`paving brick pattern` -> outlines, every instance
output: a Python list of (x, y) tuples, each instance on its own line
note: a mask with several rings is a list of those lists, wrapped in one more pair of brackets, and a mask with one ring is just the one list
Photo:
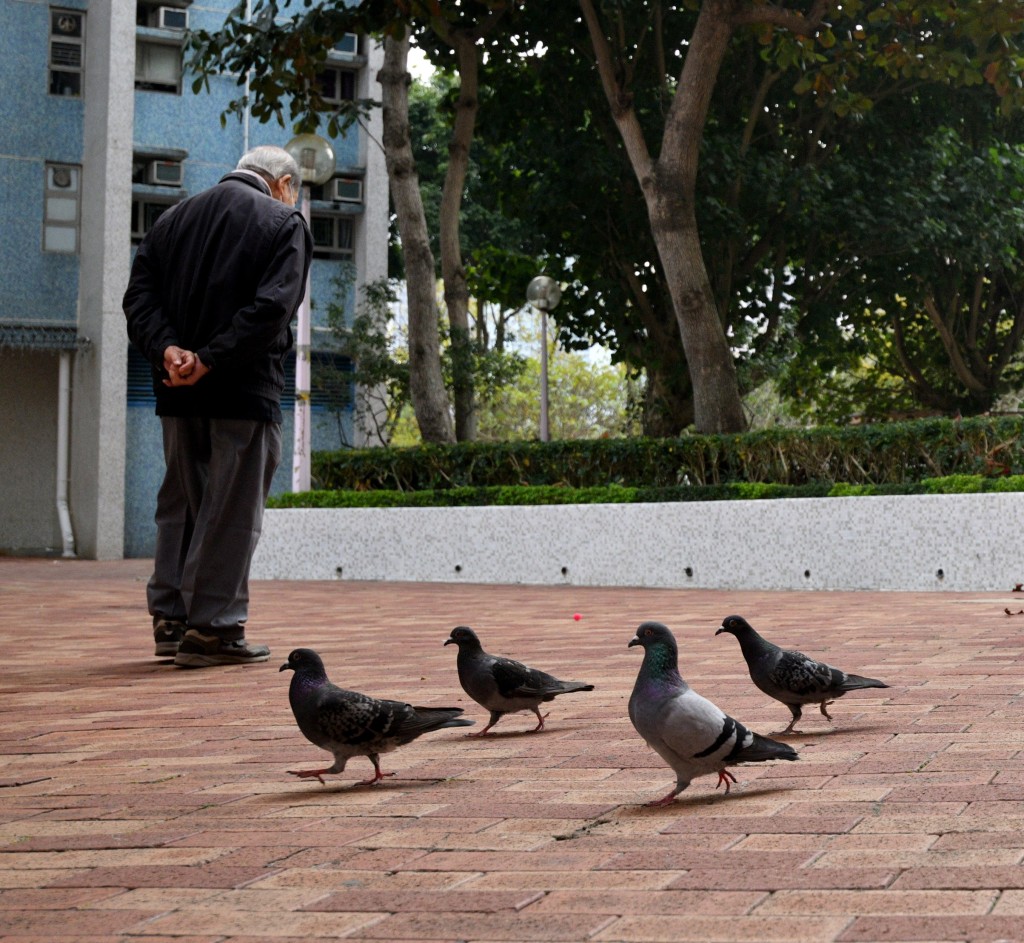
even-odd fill
[[(153, 657), (143, 596), (149, 563), (0, 559), (0, 943), (218, 943), (536, 941), (784, 941), (788, 943), (1024, 941), (1024, 614), (1024, 596), (1015, 592), (967, 594), (788, 593), (328, 582), (255, 583), (250, 637), (273, 647), (268, 665), (187, 671)], [(800, 762), (737, 768), (739, 783), (726, 798), (706, 776), (664, 809), (643, 806), (668, 791), (672, 774), (633, 732), (625, 708), (642, 654), (626, 646), (640, 620), (664, 620), (680, 640), (682, 672), (695, 688), (760, 733), (782, 729), (789, 711), (752, 688), (734, 638), (713, 635), (725, 614), (741, 613), (770, 638), (891, 683), (891, 689), (854, 693), (835, 703), (833, 726), (811, 709), (790, 741), (802, 753)], [(487, 717), (458, 687), (454, 650), (441, 644), (457, 623), (475, 627), (487, 648), (596, 685), (595, 691), (557, 699), (544, 732), (532, 735), (533, 715), (507, 716), (488, 738), (471, 739), (461, 730), (439, 731), (383, 758), (395, 777), (371, 788), (351, 785), (372, 771), (362, 757), (326, 786), (289, 777), (286, 770), (323, 765), (326, 755), (300, 737), (287, 705), (288, 674), (277, 670), (293, 647), (317, 648), (335, 682), (368, 693), (430, 705), (458, 704), (482, 727)]]

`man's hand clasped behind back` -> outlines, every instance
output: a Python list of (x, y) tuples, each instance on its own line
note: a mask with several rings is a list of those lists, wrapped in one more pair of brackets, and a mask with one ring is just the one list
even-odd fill
[(168, 376), (162, 381), (165, 386), (172, 387), (192, 386), (209, 372), (209, 368), (205, 366), (195, 353), (173, 345), (167, 347), (164, 352), (164, 368)]

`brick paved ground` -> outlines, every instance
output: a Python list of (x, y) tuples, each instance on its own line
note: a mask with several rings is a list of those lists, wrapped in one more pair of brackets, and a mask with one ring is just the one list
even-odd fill
[[(1021, 594), (826, 594), (326, 583), (255, 583), (250, 635), (274, 648), (270, 665), (185, 672), (153, 657), (143, 600), (147, 563), (0, 559), (0, 753), (0, 941), (52, 943), (312, 941), (809, 941), (988, 941), (1024, 939), (1024, 614)], [(736, 769), (740, 782), (727, 799), (701, 778), (669, 808), (644, 808), (672, 784), (669, 770), (634, 734), (625, 707), (642, 654), (625, 646), (643, 618), (665, 620), (680, 639), (682, 672), (694, 686), (754, 729), (767, 733), (785, 726), (789, 712), (752, 688), (733, 637), (713, 635), (724, 614), (742, 613), (767, 636), (892, 683), (892, 690), (855, 693), (836, 703), (834, 727), (810, 711), (795, 738), (801, 762)], [(430, 735), (384, 759), (397, 776), (374, 788), (350, 788), (372, 768), (361, 758), (327, 787), (287, 776), (286, 770), (321, 765), (326, 755), (304, 740), (293, 725), (286, 694), (290, 674), (276, 671), (293, 646), (316, 647), (337, 684), (429, 705), (459, 703), (481, 724), (487, 718), (458, 688), (448, 631), (460, 622), (476, 627), (487, 647), (598, 687), (554, 703), (546, 732), (531, 736), (532, 714), (509, 717), (485, 740), (468, 739), (457, 729)]]

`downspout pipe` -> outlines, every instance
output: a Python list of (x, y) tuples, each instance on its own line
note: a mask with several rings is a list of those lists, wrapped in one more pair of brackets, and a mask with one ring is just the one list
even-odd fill
[(71, 380), (71, 365), (72, 351), (63, 349), (60, 353), (58, 387), (57, 441), (56, 496), (57, 513), (62, 536), (63, 548), (62, 556), (66, 558), (76, 557), (74, 536), (68, 502), (69, 464)]
[[(244, 81), (244, 95), (245, 107), (243, 115), (243, 131), (242, 154), (247, 153), (250, 148), (250, 136), (251, 106), (249, 99), (251, 84), (250, 77), (252, 72), (247, 70)], [(247, 25), (251, 22), (252, 16), (252, 0), (245, 0), (244, 21)]]

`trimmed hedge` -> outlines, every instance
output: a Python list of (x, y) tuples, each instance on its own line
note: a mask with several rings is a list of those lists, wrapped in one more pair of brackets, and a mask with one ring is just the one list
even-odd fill
[(313, 476), (323, 490), (422, 492), (472, 488), (557, 486), (582, 489), (620, 485), (626, 488), (691, 488), (740, 483), (794, 486), (823, 485), (906, 485), (930, 478), (960, 475), (990, 477), (1024, 474), (1024, 416), (939, 419), (845, 427), (821, 427), (803, 430), (777, 429), (734, 435), (693, 435), (670, 439), (600, 439), (551, 442), (475, 443), (395, 449), (383, 448), (314, 453)]
[(870, 485), (845, 483), (792, 485), (738, 482), (715, 485), (632, 488), (618, 485), (583, 488), (548, 486), (505, 487), (500, 486), (466, 487), (418, 491), (377, 490), (373, 491), (326, 490), (272, 496), (267, 505), (273, 508), (340, 508), (460, 506), (636, 503), (817, 497), (839, 497), (905, 494), (942, 494), (1009, 491), (1024, 492), (1024, 474), (994, 479), (976, 475), (953, 475), (910, 483)]

